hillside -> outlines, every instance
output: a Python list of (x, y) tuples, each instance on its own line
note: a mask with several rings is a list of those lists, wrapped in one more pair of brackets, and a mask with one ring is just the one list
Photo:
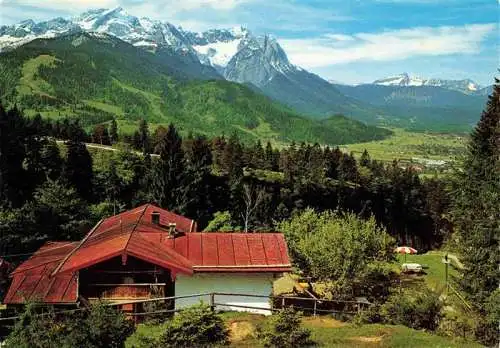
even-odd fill
[(85, 126), (108, 121), (115, 117), (123, 124), (136, 124), (141, 117), (153, 124), (174, 122), (181, 131), (213, 135), (237, 133), (245, 140), (259, 139), (279, 142), (302, 141), (337, 144), (379, 139), (389, 135), (390, 131), (370, 126), (342, 117), (332, 117), (325, 121), (315, 121), (298, 115), (281, 105), (245, 86), (219, 79), (213, 68), (192, 64), (173, 51), (158, 51), (154, 54), (131, 45), (114, 37), (103, 34), (76, 33), (52, 39), (38, 39), (9, 52), (0, 54), (0, 87), (2, 99), (9, 104), (16, 103), (31, 115), (39, 111), (45, 117), (57, 118), (66, 116), (79, 117)]

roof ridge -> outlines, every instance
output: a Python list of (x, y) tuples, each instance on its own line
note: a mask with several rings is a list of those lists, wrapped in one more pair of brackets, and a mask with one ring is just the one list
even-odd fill
[(138, 234), (136, 237), (147, 243), (157, 249), (161, 249), (159, 250), (164, 253), (171, 257), (174, 257), (176, 261), (180, 261), (184, 266), (191, 268), (195, 267), (194, 266), (192, 262), (174, 249), (167, 246), (161, 243), (154, 243)]
[(89, 232), (75, 248), (70, 252), (66, 255), (66, 256), (50, 275), (51, 276), (53, 276), (57, 274), (60, 270), (64, 264), (70, 257), (72, 255), (84, 244), (102, 223), (105, 219), (101, 219)]
[[(130, 233), (130, 235), (124, 248), (123, 247), (123, 252), (125, 252), (126, 251), (131, 239), (135, 232), (147, 209), (150, 204), (149, 203), (144, 205), (144, 208), (135, 225)], [(122, 226), (122, 222), (120, 219), (120, 226)]]

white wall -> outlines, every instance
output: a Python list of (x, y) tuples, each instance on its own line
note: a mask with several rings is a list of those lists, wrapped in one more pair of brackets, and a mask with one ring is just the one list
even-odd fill
[[(175, 284), (175, 296), (189, 295), (193, 294), (217, 292), (271, 296), (273, 287), (273, 273), (196, 273), (191, 276), (179, 274), (176, 279)], [(215, 303), (227, 304), (230, 306), (217, 306), (217, 309), (251, 312), (268, 315), (272, 312), (268, 310), (248, 309), (235, 307), (231, 307), (230, 304), (239, 305), (246, 305), (261, 308), (270, 308), (269, 298), (263, 298), (239, 296), (229, 296), (215, 295)], [(197, 297), (198, 298), (176, 299), (175, 309), (191, 306), (195, 304), (199, 304), (201, 300), (208, 305), (210, 301), (209, 296), (203, 298)]]

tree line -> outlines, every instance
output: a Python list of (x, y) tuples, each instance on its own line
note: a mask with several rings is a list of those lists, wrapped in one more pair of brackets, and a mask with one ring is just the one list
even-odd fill
[[(279, 149), (269, 144), (243, 144), (235, 134), (229, 137), (221, 136), (210, 139), (199, 135), (181, 136), (174, 125), (159, 127), (151, 134), (147, 122), (142, 119), (133, 135), (119, 137), (116, 122), (98, 126), (88, 133), (74, 120), (49, 121), (37, 116), (29, 118), (15, 107), (10, 110), (0, 109), (1, 154), (0, 159), (0, 200), (1, 214), (0, 233), (2, 254), (27, 250), (27, 242), (38, 244), (47, 239), (79, 239), (90, 226), (101, 218), (145, 202), (154, 202), (165, 208), (197, 220), (202, 228), (208, 225), (217, 212), (225, 212), (226, 219), (221, 226), (244, 230), (271, 230), (276, 222), (288, 218), (295, 212), (310, 207), (320, 211), (329, 210), (350, 211), (364, 218), (373, 217), (402, 243), (428, 248), (440, 244), (450, 228), (444, 214), (449, 204), (446, 192), (446, 183), (436, 179), (423, 181), (410, 169), (400, 168), (397, 161), (387, 165), (371, 159), (366, 150), (359, 160), (339, 149), (301, 143)], [(129, 148), (107, 154), (108, 158), (98, 166), (84, 143), (89, 141), (109, 145), (120, 141), (131, 144)], [(58, 146), (54, 139), (64, 139), (64, 146)]]

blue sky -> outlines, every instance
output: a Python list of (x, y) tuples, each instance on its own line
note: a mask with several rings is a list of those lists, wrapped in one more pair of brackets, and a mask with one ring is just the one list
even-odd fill
[(244, 25), (257, 34), (271, 34), (278, 38), (292, 62), (320, 75), (325, 78), (348, 83), (370, 82), (378, 78), (405, 72), (419, 76), (452, 79), (471, 78), (481, 84), (491, 84), (499, 66), (499, 3), (493, 0), (163, 0), (148, 1), (136, 0), (0, 0), (0, 25), (16, 23), (24, 19), (45, 20), (58, 16), (69, 17), (84, 11), (89, 8), (122, 6), (132, 15), (150, 17), (171, 22), (184, 28), (199, 31), (211, 28)]

